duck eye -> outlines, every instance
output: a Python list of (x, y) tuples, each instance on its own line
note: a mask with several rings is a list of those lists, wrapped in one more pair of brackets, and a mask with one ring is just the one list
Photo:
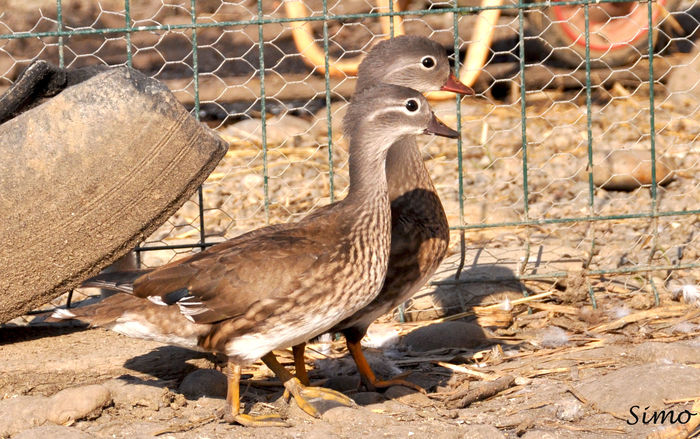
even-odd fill
[(435, 59), (431, 57), (427, 56), (421, 60), (422, 65), (426, 68), (431, 68), (435, 66)]
[(414, 112), (418, 110), (419, 106), (417, 101), (413, 99), (409, 99), (405, 104), (405, 108), (410, 112)]

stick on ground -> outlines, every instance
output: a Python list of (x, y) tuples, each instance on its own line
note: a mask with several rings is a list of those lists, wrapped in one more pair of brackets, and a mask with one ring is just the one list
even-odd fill
[(492, 381), (485, 383), (477, 388), (471, 389), (466, 389), (462, 392), (458, 392), (448, 398), (447, 404), (449, 408), (453, 409), (458, 408), (464, 408), (474, 402), (488, 398), (512, 386), (515, 382), (515, 377), (511, 375), (507, 375)]

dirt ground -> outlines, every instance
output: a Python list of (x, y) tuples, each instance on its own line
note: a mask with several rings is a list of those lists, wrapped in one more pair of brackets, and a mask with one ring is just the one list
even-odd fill
[[(289, 428), (246, 428), (225, 423), (214, 414), (224, 406), (225, 381), (215, 357), (178, 348), (125, 337), (106, 330), (42, 324), (0, 328), (2, 371), (0, 378), (0, 437), (151, 437), (155, 435), (168, 438), (269, 437), (407, 438), (412, 437), (458, 438), (583, 438), (644, 437), (654, 430), (671, 425), (670, 418), (644, 425), (642, 415), (649, 421), (654, 411), (673, 410), (676, 417), (700, 395), (700, 312), (694, 307), (665, 300), (654, 312), (630, 310), (612, 296), (603, 298), (606, 305), (595, 311), (583, 304), (575, 307), (548, 301), (549, 310), (529, 313), (522, 304), (513, 308), (515, 335), (498, 335), (472, 323), (458, 321), (375, 325), (370, 331), (370, 344), (385, 343), (381, 349), (367, 348), (371, 364), (383, 376), (409, 371), (408, 379), (426, 388), (427, 396), (398, 386), (381, 393), (362, 391), (352, 365), (339, 341), (311, 345), (309, 364), (312, 383), (341, 390), (357, 401), (357, 408), (335, 407), (315, 420), (282, 399), (281, 388), (262, 364), (250, 367), (241, 389), (245, 410), (251, 413), (279, 413), (291, 424)], [(60, 416), (44, 407), (60, 397), (59, 390), (76, 388), (74, 396), (62, 399)], [(483, 386), (503, 384), (496, 396), (473, 397), (470, 405), (465, 399)], [(291, 354), (280, 353), (284, 363), (291, 365)], [(57, 418), (66, 426), (59, 427), (47, 420)], [(100, 384), (102, 392), (96, 397), (93, 384)]]

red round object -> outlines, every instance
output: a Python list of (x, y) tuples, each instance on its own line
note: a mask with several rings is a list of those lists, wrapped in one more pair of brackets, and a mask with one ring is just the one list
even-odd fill
[[(648, 34), (648, 10), (647, 5), (636, 2), (626, 2), (622, 3), (605, 3), (589, 6), (589, 27), (590, 49), (600, 51), (621, 49), (629, 46)], [(552, 12), (557, 21), (556, 25), (560, 26), (566, 35), (576, 44), (585, 48), (585, 24), (583, 7), (576, 5), (561, 5), (552, 7)], [(652, 23), (657, 23), (661, 11), (660, 6), (666, 5), (666, 0), (658, 0), (652, 7)]]

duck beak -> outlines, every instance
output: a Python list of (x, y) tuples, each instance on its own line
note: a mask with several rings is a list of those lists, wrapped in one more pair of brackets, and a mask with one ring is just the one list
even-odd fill
[(444, 85), (439, 90), (452, 92), (465, 95), (474, 95), (475, 93), (473, 89), (465, 85), (455, 76), (454, 72), (450, 71), (448, 78)]
[(445, 137), (452, 138), (459, 138), (460, 134), (456, 131), (452, 129), (447, 126), (441, 121), (432, 113), (432, 117), (427, 127), (424, 131), (425, 134), (432, 134)]

